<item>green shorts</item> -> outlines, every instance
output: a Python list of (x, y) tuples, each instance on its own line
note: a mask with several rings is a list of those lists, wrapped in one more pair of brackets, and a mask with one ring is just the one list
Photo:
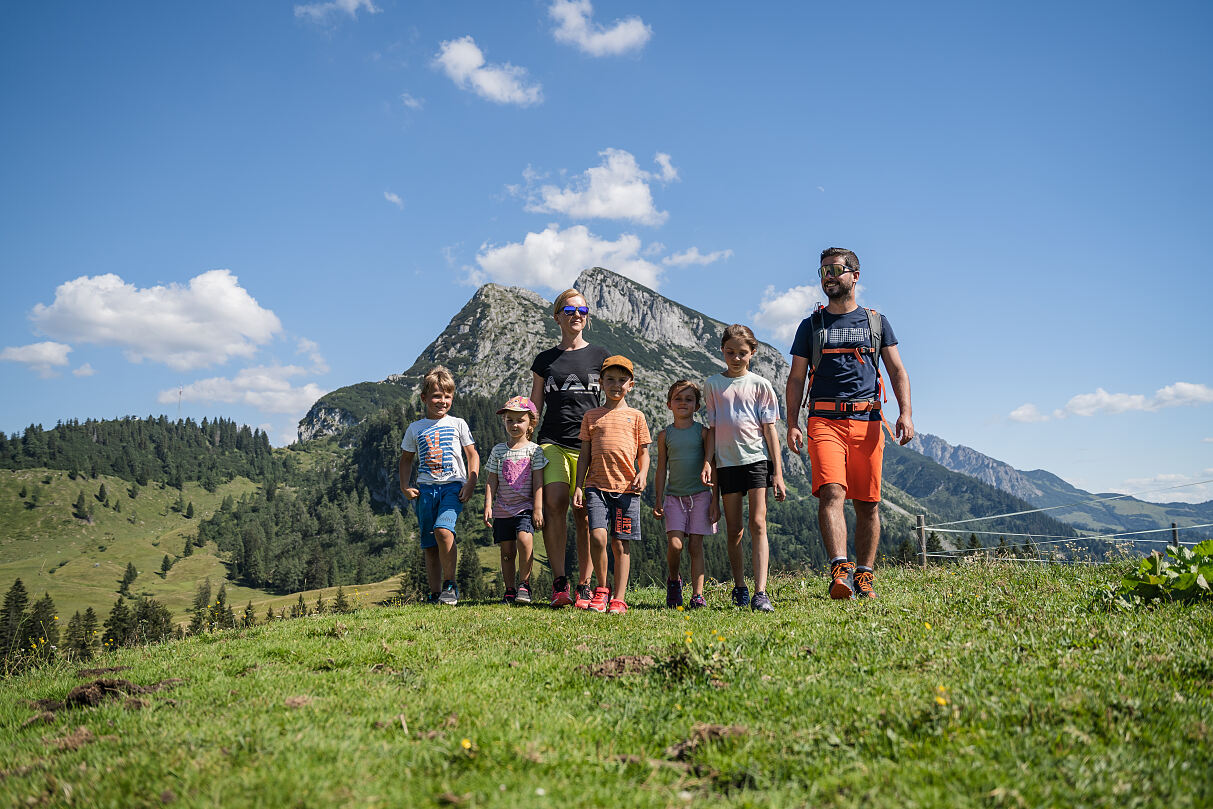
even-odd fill
[(555, 444), (545, 443), (540, 446), (548, 462), (543, 471), (543, 485), (554, 483), (567, 483), (572, 489), (575, 479), (579, 450), (572, 450)]

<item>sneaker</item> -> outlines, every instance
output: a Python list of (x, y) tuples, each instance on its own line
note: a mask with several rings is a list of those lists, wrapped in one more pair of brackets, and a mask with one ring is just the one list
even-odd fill
[(731, 596), (733, 605), (739, 607), (744, 607), (749, 605), (750, 599), (750, 595), (747, 587), (744, 585), (733, 588)]
[(774, 608), (770, 600), (765, 591), (756, 591), (753, 596), (750, 602), (751, 611), (773, 612)]
[(425, 602), (427, 604), (436, 604), (440, 603), (440, 594), (438, 593), (432, 592), (427, 595)]
[(873, 588), (873, 583), (874, 573), (870, 570), (856, 571), (853, 578), (856, 594), (862, 598), (876, 598), (877, 594)]
[(853, 577), (854, 564), (847, 561), (840, 561), (832, 564), (830, 569), (831, 583), (829, 590), (829, 594), (832, 599), (853, 599), (854, 588)]
[(514, 604), (528, 604), (532, 603), (531, 589), (529, 581), (523, 581), (518, 586)]
[(455, 582), (449, 580), (444, 583), (443, 588), (438, 597), (439, 603), (447, 605), (456, 605), (458, 602), (458, 592)]
[(669, 608), (675, 608), (683, 605), (683, 583), (680, 577), (672, 580), (667, 580), (666, 606)]
[(576, 597), (574, 603), (574, 607), (578, 609), (585, 609), (589, 608), (594, 595), (593, 591), (588, 584), (578, 584), (575, 589)]
[(508, 588), (505, 591), (503, 600), (505, 604), (510, 605), (515, 603), (517, 595), (516, 589)]
[(628, 606), (623, 600), (617, 599), (611, 599), (609, 603), (608, 613), (613, 614), (625, 614), (628, 610)]
[(688, 609), (692, 609), (707, 608), (707, 602), (702, 594), (697, 594), (692, 596), (688, 605)]
[(572, 604), (573, 600), (570, 594), (569, 585), (566, 577), (562, 576), (554, 582), (551, 605), (554, 609)]
[(587, 609), (602, 613), (607, 612), (610, 592), (609, 588), (604, 587), (594, 588), (591, 600), (587, 604)]

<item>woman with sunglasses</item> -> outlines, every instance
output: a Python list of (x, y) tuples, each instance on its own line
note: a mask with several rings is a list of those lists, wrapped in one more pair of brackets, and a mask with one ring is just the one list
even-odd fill
[(575, 478), (580, 442), (581, 421), (585, 412), (601, 405), (599, 375), (602, 364), (609, 354), (607, 350), (587, 343), (582, 334), (589, 324), (589, 310), (585, 299), (577, 289), (568, 289), (555, 298), (553, 316), (561, 332), (560, 344), (538, 354), (531, 368), (534, 379), (530, 399), (544, 415), (537, 439), (548, 461), (544, 469), (543, 501), (545, 516), (543, 539), (554, 579), (551, 607), (562, 607), (572, 603), (585, 610), (591, 600), (588, 519), (585, 509), (574, 509), (578, 573), (575, 602), (566, 576), (565, 557), (568, 512), (571, 499), (570, 487)]

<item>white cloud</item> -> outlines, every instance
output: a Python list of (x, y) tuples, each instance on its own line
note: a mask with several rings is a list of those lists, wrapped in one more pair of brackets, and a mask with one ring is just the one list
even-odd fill
[(306, 18), (314, 22), (323, 22), (336, 13), (343, 13), (356, 20), (358, 10), (364, 10), (371, 14), (379, 13), (380, 9), (374, 6), (371, 0), (332, 0), (332, 2), (324, 2), (294, 6), (294, 13), (296, 17)]
[[(820, 287), (815, 285), (795, 286), (778, 294), (773, 286), (767, 286), (763, 294), (758, 313), (753, 317), (756, 329), (790, 345), (801, 321), (812, 313), (819, 303), (824, 303), (825, 299)], [(749, 283), (743, 280), (741, 286), (745, 286)]]
[(1011, 412), (1008, 417), (1014, 421), (1025, 423), (1031, 423), (1047, 421), (1051, 418), (1047, 415), (1042, 413), (1038, 410), (1037, 406), (1031, 403), (1025, 403)]
[(420, 111), (424, 105), (424, 99), (417, 98), (407, 92), (403, 92), (400, 97), (403, 104), (410, 109)]
[(385, 200), (403, 210), (404, 204), (402, 198), (398, 195), (390, 191), (384, 191), (384, 196)]
[(276, 365), (251, 367), (240, 370), (233, 378), (217, 377), (195, 381), (179, 390), (175, 388), (161, 391), (156, 399), (162, 404), (177, 403), (179, 394), (183, 401), (206, 403), (238, 403), (253, 407), (263, 412), (301, 415), (327, 391), (312, 382), (300, 387), (293, 387), (289, 378), (310, 373), (307, 369), (292, 365), (287, 366)]
[(656, 289), (660, 281), (661, 268), (642, 258), (640, 238), (632, 234), (622, 234), (616, 242), (600, 238), (580, 224), (562, 230), (555, 224), (550, 224), (542, 233), (527, 233), (522, 243), (511, 243), (500, 246), (482, 245), (476, 257), (479, 269), (472, 269), (468, 276), (469, 283), (480, 284), (490, 280), (510, 285), (539, 286), (554, 290), (568, 288), (582, 270), (594, 266), (601, 266)]
[(324, 357), (320, 354), (318, 345), (315, 342), (305, 338), (298, 338), (296, 354), (307, 354), (312, 364), (310, 370), (311, 373), (320, 374), (327, 373), (330, 369)]
[(577, 46), (582, 52), (595, 57), (621, 54), (643, 48), (652, 36), (652, 29), (636, 16), (617, 21), (609, 29), (592, 21), (593, 9), (590, 0), (556, 0), (549, 8), (549, 15), (560, 24), (554, 31), (556, 41)]
[(663, 259), (662, 263), (668, 265), (682, 267), (694, 264), (701, 265), (707, 265), (729, 258), (734, 254), (731, 249), (716, 251), (706, 254), (701, 254), (698, 248), (694, 246), (681, 253), (676, 253)]
[(1213, 437), (1207, 437), (1202, 439), (1202, 443), (1213, 443)]
[(273, 312), (260, 306), (228, 269), (210, 270), (191, 279), (186, 287), (178, 284), (139, 289), (112, 273), (93, 277), (83, 276), (59, 285), (51, 305), (37, 304), (29, 316), (39, 331), (57, 339), (122, 347), (130, 362), (151, 360), (181, 371), (223, 363), (234, 357), (249, 357), (281, 330), (281, 323)]
[(41, 377), (46, 378), (57, 376), (56, 367), (64, 366), (68, 364), (67, 354), (72, 350), (71, 346), (59, 342), (46, 341), (18, 347), (7, 347), (0, 351), (0, 360), (24, 363)]
[[(661, 170), (655, 173), (641, 169), (632, 154), (624, 150), (609, 148), (598, 153), (604, 159), (599, 166), (590, 168), (566, 188), (548, 185), (542, 187), (529, 198), (525, 209), (532, 212), (561, 213), (576, 219), (602, 218), (607, 219), (624, 219), (647, 225), (662, 225), (668, 218), (668, 212), (656, 210), (649, 184), (652, 180), (668, 182), (678, 179), (677, 172), (670, 163), (668, 155), (658, 154), (655, 159)], [(534, 173), (528, 165), (528, 173), (523, 173), (529, 187)]]
[[(1135, 497), (1152, 502), (1176, 502), (1201, 503), (1213, 499), (1213, 485), (1207, 482), (1213, 475), (1213, 470), (1206, 469), (1198, 475), (1166, 473), (1143, 478), (1133, 478), (1125, 480), (1122, 486), (1112, 490), (1123, 493), (1136, 493)], [(1181, 540), (1185, 539), (1184, 532), (1180, 531), (1179, 535)]]
[(488, 65), (482, 52), (470, 35), (456, 40), (443, 41), (434, 61), (456, 85), (463, 89), (469, 89), (486, 99), (501, 104), (514, 104), (526, 106), (542, 102), (542, 89), (540, 84), (528, 84), (526, 69), (508, 63)]
[[(1042, 421), (1077, 416), (1085, 417), (1103, 413), (1116, 414), (1133, 411), (1155, 412), (1165, 408), (1184, 406), (1196, 406), (1213, 403), (1213, 389), (1203, 384), (1183, 382), (1179, 382), (1158, 389), (1152, 397), (1141, 394), (1111, 393), (1099, 387), (1095, 392), (1076, 395), (1069, 400), (1063, 408), (1054, 410), (1051, 416), (1040, 413), (1034, 404), (1025, 404), (1011, 413), (1010, 418), (1017, 421)], [(1025, 419), (1024, 413), (1034, 417)]]
[(89, 363), (84, 363), (84, 364), (72, 370), (73, 375), (80, 377), (89, 377), (95, 375), (96, 372)]

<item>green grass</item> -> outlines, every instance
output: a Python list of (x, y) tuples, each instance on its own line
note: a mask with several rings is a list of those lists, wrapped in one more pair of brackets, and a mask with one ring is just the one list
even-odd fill
[[(496, 605), (368, 607), (351, 614), (313, 617), (108, 654), (95, 664), (131, 667), (111, 675), (144, 685), (182, 677), (176, 689), (147, 695), (142, 711), (113, 704), (60, 711), (49, 724), (21, 725), (36, 712), (27, 699), (60, 699), (82, 679), (66, 663), (14, 677), (0, 691), (0, 805), (386, 807), (443, 805), (524, 807), (811, 806), (1155, 806), (1175, 809), (1213, 804), (1213, 608), (1170, 606), (1130, 613), (1092, 613), (1087, 608), (1092, 591), (1119, 578), (1119, 568), (982, 565), (880, 571), (878, 602), (830, 602), (821, 579), (780, 578), (770, 587), (778, 612), (765, 617), (725, 607), (726, 586), (709, 590), (710, 609), (689, 614), (665, 610), (662, 591), (637, 590), (625, 617)], [(593, 675), (585, 668), (622, 655), (653, 658), (641, 671), (614, 678)], [(60, 744), (81, 726), (94, 738), (75, 749)]]
[[(113, 606), (127, 562), (133, 562), (140, 574), (130, 589), (133, 594), (145, 593), (158, 599), (180, 618), (189, 608), (199, 583), (210, 576), (216, 590), (225, 580), (227, 570), (212, 548), (195, 549), (194, 555), (178, 560), (165, 578), (160, 576), (161, 559), (181, 557), (186, 538), (196, 536), (198, 521), (211, 515), (229, 493), (236, 499), (257, 486), (243, 477), (218, 487), (213, 495), (194, 482), (184, 485), (185, 503), (193, 502), (196, 514), (192, 520), (170, 509), (179, 496), (177, 490), (152, 482), (141, 488), (135, 498), (129, 497), (130, 482), (109, 476), (69, 478), (65, 471), (33, 469), (29, 470), (0, 470), (0, 586), (5, 591), (20, 577), (34, 599), (49, 591), (63, 622), (76, 611), (92, 606), (103, 620)], [(94, 508), (94, 524), (73, 517), (73, 506), (80, 491)], [(243, 605), (248, 597), (265, 598), (264, 592), (229, 586), (229, 597)], [(94, 497), (104, 482), (111, 505), (108, 509)], [(27, 508), (35, 489), (38, 493), (38, 507)], [(25, 499), (19, 496), (23, 486), (27, 493)]]

